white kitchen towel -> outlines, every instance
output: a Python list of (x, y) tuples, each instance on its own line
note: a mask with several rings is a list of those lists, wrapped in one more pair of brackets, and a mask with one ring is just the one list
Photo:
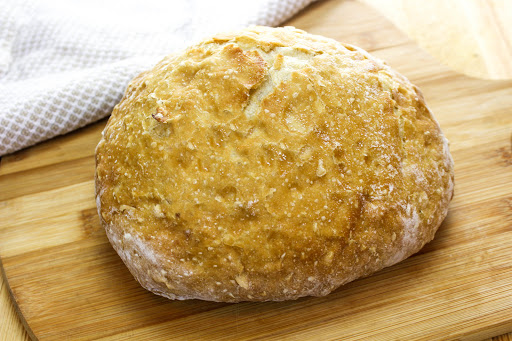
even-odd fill
[(315, 0), (124, 0), (120, 1), (98, 0), (79, 1), (57, 0), (0, 0), (0, 156), (10, 153), (58, 135), (66, 133), (109, 115), (115, 105), (121, 98), (130, 79), (142, 71), (149, 68), (166, 55), (183, 48), (212, 34), (253, 25), (277, 26)]

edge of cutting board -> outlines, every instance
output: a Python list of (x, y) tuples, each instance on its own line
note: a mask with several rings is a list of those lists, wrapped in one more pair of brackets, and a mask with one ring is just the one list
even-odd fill
[(18, 302), (12, 290), (9, 282), (3, 264), (1, 256), (0, 259), (0, 272), (6, 287), (10, 296), (10, 298), (13, 304), (12, 304), (19, 319), (24, 328), (28, 335), (32, 340), (38, 340), (38, 339), (32, 330), (21, 310), (18, 304)]

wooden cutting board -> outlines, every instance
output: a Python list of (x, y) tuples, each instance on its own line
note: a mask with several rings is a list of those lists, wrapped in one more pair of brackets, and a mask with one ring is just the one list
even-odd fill
[(512, 331), (512, 81), (483, 81), (456, 74), (434, 60), (378, 14), (360, 3), (349, 1), (326, 1), (314, 5), (287, 24), (363, 47), (385, 60), (421, 87), (428, 102), (450, 141), (456, 168), (456, 193), (448, 216), (432, 242), (416, 255), (397, 265), (351, 283), (324, 298), (304, 298), (293, 302), (227, 304), (197, 301), (171, 301), (149, 293), (138, 285), (111, 247), (98, 222), (93, 192), (94, 150), (106, 121), (3, 158), (0, 169), (0, 255), (8, 284), (26, 327), (32, 337), (42, 340), (81, 339), (227, 339), (285, 339), (408, 340), (467, 339), (478, 340)]

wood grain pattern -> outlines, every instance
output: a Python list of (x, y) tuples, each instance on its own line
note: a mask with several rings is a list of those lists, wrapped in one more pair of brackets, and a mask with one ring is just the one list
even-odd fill
[(432, 0), (428, 1), (420, 0), (362, 0), (376, 8), (422, 47), (452, 69), (478, 78), (495, 79), (512, 79), (512, 64), (509, 59), (512, 54), (512, 26), (510, 22), (512, 14), (512, 2), (507, 0)]
[[(387, 61), (421, 87), (451, 144), (456, 167), (456, 195), (449, 214), (432, 243), (410, 259), (367, 278), (352, 282), (325, 298), (306, 298), (291, 302), (226, 304), (196, 301), (170, 301), (147, 292), (136, 283), (108, 242), (97, 220), (93, 193), (94, 149), (106, 120), (81, 130), (4, 158), (0, 166), (0, 217), (0, 254), (12, 293), (31, 331), (41, 340), (70, 339), (253, 339), (388, 339), (419, 340), (458, 339), (479, 340), (512, 331), (512, 189), (508, 184), (512, 183), (512, 81), (483, 81), (456, 74), (419, 49), (377, 13), (354, 1), (330, 1), (316, 4), (288, 23), (309, 31), (361, 46)], [(2, 297), (6, 295), (6, 284), (0, 285)], [(22, 339), (27, 337), (19, 333), (12, 336)]]

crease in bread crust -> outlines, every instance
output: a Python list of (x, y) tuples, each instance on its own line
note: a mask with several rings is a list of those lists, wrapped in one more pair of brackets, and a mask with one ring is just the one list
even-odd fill
[(241, 31), (218, 35), (164, 60), (131, 82), (122, 101), (115, 107), (96, 152), (96, 196), (99, 215), (111, 243), (136, 279), (148, 290), (171, 299), (200, 299), (226, 302), (284, 300), (326, 295), (343, 284), (405, 259), (431, 240), (446, 214), (453, 192), (453, 165), (447, 142), (420, 91), (405, 78), (363, 50), (293, 28), (252, 27)]

